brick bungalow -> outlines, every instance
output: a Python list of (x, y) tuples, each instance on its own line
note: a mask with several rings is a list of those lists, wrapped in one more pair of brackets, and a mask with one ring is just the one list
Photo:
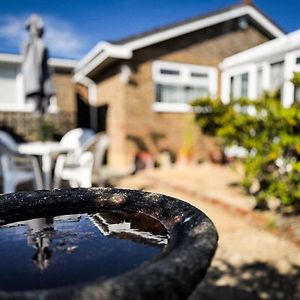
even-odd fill
[(185, 147), (189, 147), (194, 143), (195, 137), (200, 137), (197, 129), (192, 123), (192, 112), (187, 102), (201, 96), (220, 96), (222, 90), (220, 64), (225, 58), (270, 40), (284, 35), (283, 31), (255, 6), (249, 0), (216, 12), (191, 19), (165, 27), (117, 41), (109, 42), (100, 42), (78, 63), (75, 72), (75, 78), (80, 88), (82, 96), (92, 105), (107, 108), (106, 128), (111, 140), (108, 158), (111, 166), (127, 166), (131, 164), (136, 150), (132, 141), (132, 136), (136, 141), (140, 139), (154, 152), (164, 148), (177, 153)]

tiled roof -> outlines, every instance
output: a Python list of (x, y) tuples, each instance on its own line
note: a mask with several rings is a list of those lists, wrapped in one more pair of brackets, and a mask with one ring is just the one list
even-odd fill
[(263, 15), (271, 22), (277, 27), (284, 32), (284, 30), (279, 26), (270, 18), (263, 12), (253, 4), (254, 3), (250, 4), (247, 2), (243, 2), (215, 11), (209, 13), (203, 14), (174, 23), (164, 26), (155, 28), (151, 30), (136, 34), (117, 40), (108, 41), (112, 44), (118, 45), (122, 45), (139, 39), (142, 38), (171, 29), (197, 21), (226, 12), (233, 10), (240, 7), (247, 6), (251, 5)]

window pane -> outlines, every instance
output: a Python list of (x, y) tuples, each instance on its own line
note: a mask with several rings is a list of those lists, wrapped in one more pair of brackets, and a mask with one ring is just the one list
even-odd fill
[(263, 84), (262, 86), (263, 76), (262, 69), (258, 69), (257, 74), (257, 97), (260, 97), (262, 95), (263, 91)]
[(208, 78), (208, 74), (206, 73), (191, 72), (191, 77), (198, 78)]
[(234, 99), (239, 99), (241, 96), (241, 75), (239, 75), (231, 77), (231, 98)]
[(160, 73), (166, 75), (173, 75), (177, 76), (181, 73), (177, 70), (165, 69), (160, 69)]
[(158, 102), (169, 102), (178, 103), (182, 102), (183, 94), (183, 92), (181, 88), (177, 86), (168, 85), (158, 84), (156, 90), (157, 94), (157, 98), (156, 98)]
[(297, 103), (300, 103), (300, 87), (295, 87), (295, 90), (294, 95), (295, 93), (294, 97), (295, 99), (293, 100)]
[(297, 57), (296, 60), (296, 64), (300, 64), (300, 57)]
[(234, 95), (234, 87), (235, 81), (233, 76), (231, 77), (230, 78), (230, 99), (234, 99), (235, 98)]
[(2, 103), (15, 104), (17, 100), (16, 93), (16, 67), (0, 66), (0, 93), (1, 91), (0, 103)]
[(241, 95), (239, 96), (244, 97), (248, 97), (248, 73), (245, 73), (241, 75)]
[(238, 99), (242, 97), (248, 97), (248, 73), (244, 73), (244, 74), (233, 76), (230, 79), (230, 95), (231, 99)]
[(193, 100), (200, 97), (204, 97), (208, 96), (208, 89), (207, 87), (193, 86), (181, 86), (169, 85), (157, 84), (156, 87), (156, 99), (158, 102), (173, 103), (185, 103)]
[(277, 63), (271, 64), (271, 91), (275, 91), (279, 90), (282, 86), (284, 81), (284, 77), (283, 70), (284, 64), (283, 62), (279, 62)]
[(186, 86), (185, 89), (185, 101), (190, 101), (194, 100), (198, 98), (207, 97), (209, 93), (208, 92), (208, 88), (206, 87), (194, 87)]
[(155, 88), (156, 98), (155, 97), (156, 101), (157, 102), (162, 102), (161, 97), (161, 86), (160, 84), (156, 84)]

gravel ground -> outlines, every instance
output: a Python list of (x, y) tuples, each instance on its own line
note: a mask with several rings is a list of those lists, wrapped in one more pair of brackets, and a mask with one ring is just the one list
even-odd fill
[(191, 194), (168, 187), (156, 180), (151, 180), (146, 172), (141, 174), (123, 179), (117, 183), (118, 187), (143, 189), (154, 192), (165, 194), (182, 199), (202, 210), (212, 219), (216, 226), (220, 237), (218, 249), (214, 259), (205, 279), (196, 289), (189, 299), (190, 300), (205, 299), (214, 300), (220, 299), (224, 300), (265, 299), (282, 299), (286, 300), (293, 299), (297, 300), (300, 299), (300, 251), (293, 243), (256, 226), (245, 217), (241, 217), (234, 213), (217, 206)]

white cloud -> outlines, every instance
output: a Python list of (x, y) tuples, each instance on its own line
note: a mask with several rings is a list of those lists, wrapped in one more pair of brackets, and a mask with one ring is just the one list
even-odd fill
[(50, 50), (54, 53), (72, 56), (76, 56), (81, 55), (84, 47), (84, 39), (77, 34), (72, 27), (71, 24), (63, 20), (59, 19), (55, 17), (46, 16), (45, 19), (46, 28), (45, 37)]
[[(79, 57), (84, 54), (85, 46), (85, 39), (76, 33), (71, 23), (67, 22), (67, 21), (57, 17), (47, 15), (42, 17), (45, 24), (45, 40), (52, 56)], [(0, 16), (0, 39), (9, 45), (19, 49), (26, 38), (27, 34), (25, 28), (25, 22), (29, 15), (15, 16), (7, 16)]]
[(11, 45), (19, 45), (22, 39), (24, 39), (25, 35), (24, 26), (25, 21), (24, 23), (25, 18), (19, 18), (12, 16), (3, 16), (2, 18), (1, 16), (0, 27), (0, 38), (4, 39)]

